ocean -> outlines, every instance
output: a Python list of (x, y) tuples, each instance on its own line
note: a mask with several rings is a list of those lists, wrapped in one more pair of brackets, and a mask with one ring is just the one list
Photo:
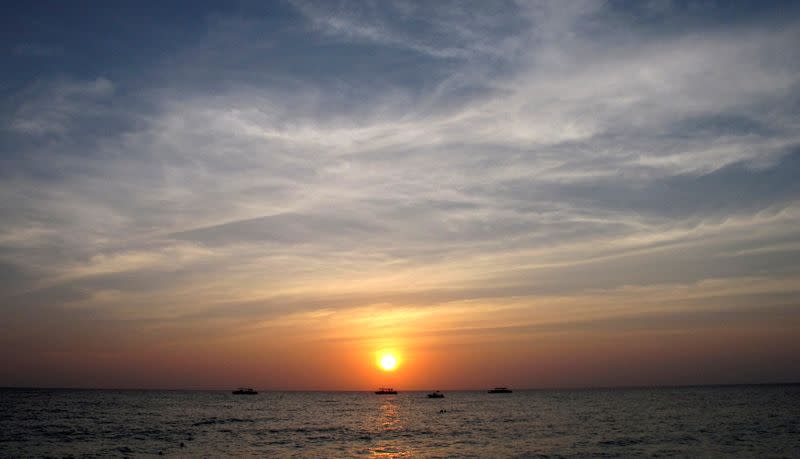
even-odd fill
[(800, 457), (800, 385), (761, 385), (670, 388), (581, 390), (517, 390), (510, 394), (489, 394), (484, 391), (451, 391), (442, 399), (427, 399), (424, 392), (402, 392), (397, 395), (377, 395), (367, 392), (262, 392), (254, 396), (234, 395), (227, 391), (41, 390), (0, 389), (0, 457), (212, 457), (382, 457), (618, 457), (641, 456)]

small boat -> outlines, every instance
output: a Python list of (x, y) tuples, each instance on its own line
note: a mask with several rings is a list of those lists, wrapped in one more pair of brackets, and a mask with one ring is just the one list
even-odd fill
[(389, 388), (383, 387), (378, 390), (373, 393), (380, 395), (384, 395), (397, 394), (397, 390), (396, 392), (393, 388)]
[(443, 398), (445, 397), (444, 394), (439, 391), (435, 391), (431, 393), (426, 394), (428, 398)]
[(246, 387), (242, 387), (233, 391), (232, 393), (238, 395), (255, 395), (259, 393), (252, 388)]
[(488, 390), (488, 393), (512, 393), (512, 390), (509, 389), (504, 387), (496, 387), (496, 388)]

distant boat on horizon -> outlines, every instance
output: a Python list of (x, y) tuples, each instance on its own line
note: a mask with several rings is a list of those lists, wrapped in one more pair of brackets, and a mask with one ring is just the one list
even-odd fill
[(438, 390), (431, 393), (428, 393), (427, 396), (429, 398), (443, 398), (446, 396)]
[(512, 393), (512, 390), (509, 389), (505, 387), (496, 387), (493, 389), (488, 390), (488, 393)]
[(233, 393), (231, 394), (242, 395), (255, 395), (259, 393), (252, 388), (246, 387), (241, 387), (231, 392)]
[(373, 393), (380, 395), (384, 395), (397, 394), (397, 392), (392, 388), (382, 387), (378, 390)]

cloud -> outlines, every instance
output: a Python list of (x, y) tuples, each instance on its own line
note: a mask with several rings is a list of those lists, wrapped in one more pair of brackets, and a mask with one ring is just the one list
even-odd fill
[(286, 213), (276, 215), (226, 223), (209, 227), (199, 228), (172, 234), (175, 238), (213, 245), (222, 244), (239, 244), (276, 242), (286, 244), (309, 243), (319, 244), (328, 237), (346, 239), (361, 238), (381, 229), (357, 220), (350, 220), (332, 215), (306, 215)]
[(65, 134), (70, 127), (80, 122), (90, 122), (104, 114), (103, 102), (114, 93), (115, 87), (111, 81), (101, 76), (91, 81), (75, 81), (67, 79), (60, 79), (53, 82), (40, 82), (31, 86), (22, 94), (18, 96), (20, 101), (10, 122), (10, 129), (27, 135)]
[(446, 2), (429, 5), (414, 4), (409, 2), (399, 2), (378, 6), (361, 3), (342, 2), (334, 7), (296, 0), (293, 4), (309, 22), (313, 28), (327, 36), (357, 43), (365, 43), (412, 51), (428, 57), (440, 59), (470, 59), (482, 56), (499, 57), (515, 52), (521, 43), (514, 34), (524, 33), (525, 22), (513, 20), (515, 12), (521, 7), (513, 2), (498, 3), (488, 8), (484, 5), (469, 5), (459, 2)]

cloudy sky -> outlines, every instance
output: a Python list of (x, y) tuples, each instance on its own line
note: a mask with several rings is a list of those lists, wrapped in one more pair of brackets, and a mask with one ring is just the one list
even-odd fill
[[(0, 386), (223, 388), (244, 384), (275, 389), (367, 389), (386, 382), (408, 389), (774, 382), (800, 379), (800, 4), (731, 1), (377, 2), (297, 2), (97, 2), (21, 2), (5, 5), (0, 31)], [(402, 362), (396, 373), (382, 374), (374, 367), (374, 354), (382, 350), (394, 351)]]

